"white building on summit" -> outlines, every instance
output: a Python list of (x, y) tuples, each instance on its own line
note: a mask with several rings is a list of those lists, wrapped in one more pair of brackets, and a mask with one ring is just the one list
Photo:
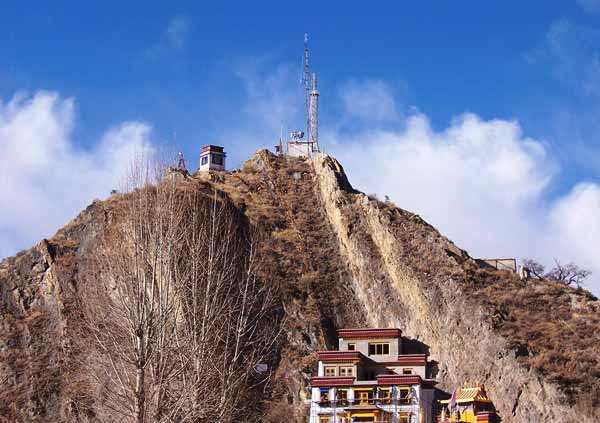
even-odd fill
[(225, 171), (225, 162), (226, 154), (222, 146), (210, 145), (204, 145), (201, 150), (200, 157), (200, 162), (199, 171)]

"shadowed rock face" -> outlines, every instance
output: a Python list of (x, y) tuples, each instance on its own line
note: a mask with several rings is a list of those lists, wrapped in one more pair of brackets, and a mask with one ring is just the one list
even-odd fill
[[(337, 328), (363, 326), (399, 327), (422, 348), (426, 348), (437, 363), (440, 388), (449, 389), (466, 381), (483, 382), (504, 421), (597, 422), (600, 343), (596, 336), (600, 327), (599, 304), (590, 294), (550, 283), (523, 282), (508, 272), (481, 270), (468, 255), (416, 215), (371, 198), (353, 189), (338, 161), (325, 155), (313, 161), (276, 157), (262, 150), (250, 159), (240, 171), (208, 175), (178, 175), (178, 183), (218, 190), (232, 201), (262, 235), (259, 247), (260, 276), (276, 290), (285, 317), (277, 367), (261, 421), (303, 420), (305, 389), (316, 362), (315, 351), (335, 346)], [(119, 195), (103, 202), (95, 202), (51, 239), (0, 263), (0, 422), (98, 421), (103, 402), (96, 398), (85, 398), (90, 404), (85, 413), (80, 412), (81, 388), (76, 382), (87, 369), (69, 365), (81, 347), (73, 341), (81, 326), (79, 303), (86, 300), (79, 287), (86, 257), (94, 253), (95, 239), (110, 225), (123, 197)]]

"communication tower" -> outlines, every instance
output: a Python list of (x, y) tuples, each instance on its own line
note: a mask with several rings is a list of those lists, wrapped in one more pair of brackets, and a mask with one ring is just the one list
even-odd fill
[(317, 78), (315, 73), (311, 72), (309, 60), (310, 60), (310, 52), (308, 44), (308, 34), (304, 34), (304, 41), (303, 65), (302, 80), (302, 85), (304, 90), (305, 102), (304, 109), (306, 124), (305, 132), (297, 130), (290, 133), (290, 141), (287, 142), (287, 154), (291, 156), (304, 157), (311, 157), (320, 151), (318, 143), (318, 101), (319, 93), (317, 89)]

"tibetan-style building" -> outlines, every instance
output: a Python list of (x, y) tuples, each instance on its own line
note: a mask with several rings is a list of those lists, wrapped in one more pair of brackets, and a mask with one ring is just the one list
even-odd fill
[(483, 385), (478, 385), (470, 387), (466, 386), (460, 388), (455, 391), (450, 399), (440, 401), (442, 408), (441, 415), (437, 422), (442, 423), (498, 423), (500, 420), (492, 403), (487, 394)]
[(317, 375), (311, 379), (310, 423), (338, 423), (371, 422), (402, 423), (433, 423), (434, 381), (427, 378), (428, 360), (426, 354), (404, 354), (400, 329), (343, 329), (338, 331), (338, 350), (317, 352), (319, 357)]
[(200, 162), (199, 171), (203, 172), (210, 171), (222, 171), (226, 170), (225, 165), (226, 154), (222, 146), (210, 145), (203, 145), (201, 150), (200, 157)]

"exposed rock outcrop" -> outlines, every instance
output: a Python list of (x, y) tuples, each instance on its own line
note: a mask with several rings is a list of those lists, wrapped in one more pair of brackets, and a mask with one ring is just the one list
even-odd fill
[(429, 346), (432, 359), (438, 362), (440, 370), (437, 375), (442, 387), (449, 389), (467, 380), (485, 382), (496, 405), (505, 422), (544, 421), (596, 421), (595, 416), (584, 417), (572, 407), (557, 385), (544, 379), (540, 373), (524, 366), (516, 360), (516, 353), (494, 329), (489, 318), (489, 312), (474, 297), (475, 288), (465, 283), (469, 276), (468, 270), (476, 267), (474, 260), (414, 214), (385, 206), (361, 193), (353, 192), (339, 163), (330, 157), (320, 156), (315, 161), (315, 171), (328, 218), (339, 239), (341, 249), (352, 271), (352, 281), (360, 301), (367, 308), (367, 318), (370, 325), (384, 327), (401, 327), (407, 335), (420, 340)]

